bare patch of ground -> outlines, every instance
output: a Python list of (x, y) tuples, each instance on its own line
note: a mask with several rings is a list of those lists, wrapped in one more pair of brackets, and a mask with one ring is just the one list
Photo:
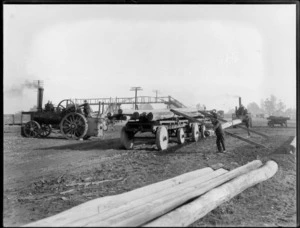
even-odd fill
[[(103, 139), (94, 138), (84, 141), (65, 140), (60, 134), (51, 134), (49, 138), (41, 139), (25, 138), (21, 136), (19, 127), (5, 127), (4, 132), (4, 194), (3, 198), (4, 208), (4, 226), (20, 226), (58, 213), (89, 200), (105, 196), (117, 194), (170, 178), (187, 172), (222, 163), (226, 169), (233, 169), (255, 159), (266, 161), (272, 159), (278, 163), (279, 169), (274, 177), (245, 191), (208, 214), (190, 226), (296, 226), (296, 164), (295, 155), (288, 153), (289, 145), (296, 133), (295, 123), (289, 124), (289, 128), (270, 128), (266, 126), (266, 120), (253, 122), (255, 130), (268, 134), (271, 138), (265, 139), (253, 134), (251, 139), (268, 146), (270, 150), (258, 148), (226, 135), (227, 154), (216, 154), (215, 138), (211, 137), (194, 143), (188, 142), (179, 146), (175, 140), (169, 144), (169, 148), (165, 151), (158, 151), (152, 142), (136, 144), (133, 150), (125, 150), (121, 148), (119, 137), (121, 126), (115, 126), (114, 130), (107, 131)], [(229, 130), (243, 136), (248, 135), (243, 130), (237, 128)]]

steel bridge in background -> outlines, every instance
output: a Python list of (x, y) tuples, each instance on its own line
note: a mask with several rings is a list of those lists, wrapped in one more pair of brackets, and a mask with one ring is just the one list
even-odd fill
[[(135, 104), (135, 97), (131, 97), (119, 98), (118, 97), (114, 98), (110, 97), (111, 98), (90, 98), (70, 99), (76, 104), (83, 104), (85, 99), (90, 105), (97, 105), (99, 106), (99, 110), (102, 110), (101, 113), (105, 113), (110, 112), (115, 113), (120, 108), (122, 104)], [(166, 104), (168, 108), (184, 108), (187, 107), (176, 99), (170, 96), (159, 97), (143, 96), (137, 96), (137, 99), (136, 104)]]

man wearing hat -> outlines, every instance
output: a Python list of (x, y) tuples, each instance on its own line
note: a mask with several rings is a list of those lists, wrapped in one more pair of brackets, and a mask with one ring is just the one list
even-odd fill
[(217, 118), (217, 113), (213, 112), (213, 118), (211, 119), (212, 123), (214, 126), (213, 128), (215, 132), (216, 138), (216, 142), (219, 154), (220, 153), (224, 153), (226, 152), (225, 145), (225, 141), (224, 132), (222, 126), (220, 122)]

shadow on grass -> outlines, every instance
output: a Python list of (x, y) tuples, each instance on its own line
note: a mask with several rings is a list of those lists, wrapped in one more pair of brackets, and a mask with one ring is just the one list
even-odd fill
[(268, 155), (275, 154), (287, 154), (289, 153), (290, 145), (290, 144), (294, 138), (294, 136), (290, 136), (289, 139), (282, 144), (273, 152)]
[(106, 139), (108, 140), (104, 140), (90, 141), (91, 140), (83, 141), (76, 141), (76, 143), (66, 145), (49, 147), (40, 149), (37, 150), (77, 150), (86, 151), (96, 149), (108, 150), (109, 149), (117, 149), (115, 150), (121, 149), (121, 144), (119, 139)]

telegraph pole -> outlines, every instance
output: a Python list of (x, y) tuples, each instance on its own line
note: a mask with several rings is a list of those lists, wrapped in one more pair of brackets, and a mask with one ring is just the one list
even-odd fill
[(138, 90), (142, 90), (142, 88), (140, 87), (131, 87), (130, 91), (135, 91), (135, 108), (133, 109), (137, 110), (138, 109), (137, 106), (137, 92)]

